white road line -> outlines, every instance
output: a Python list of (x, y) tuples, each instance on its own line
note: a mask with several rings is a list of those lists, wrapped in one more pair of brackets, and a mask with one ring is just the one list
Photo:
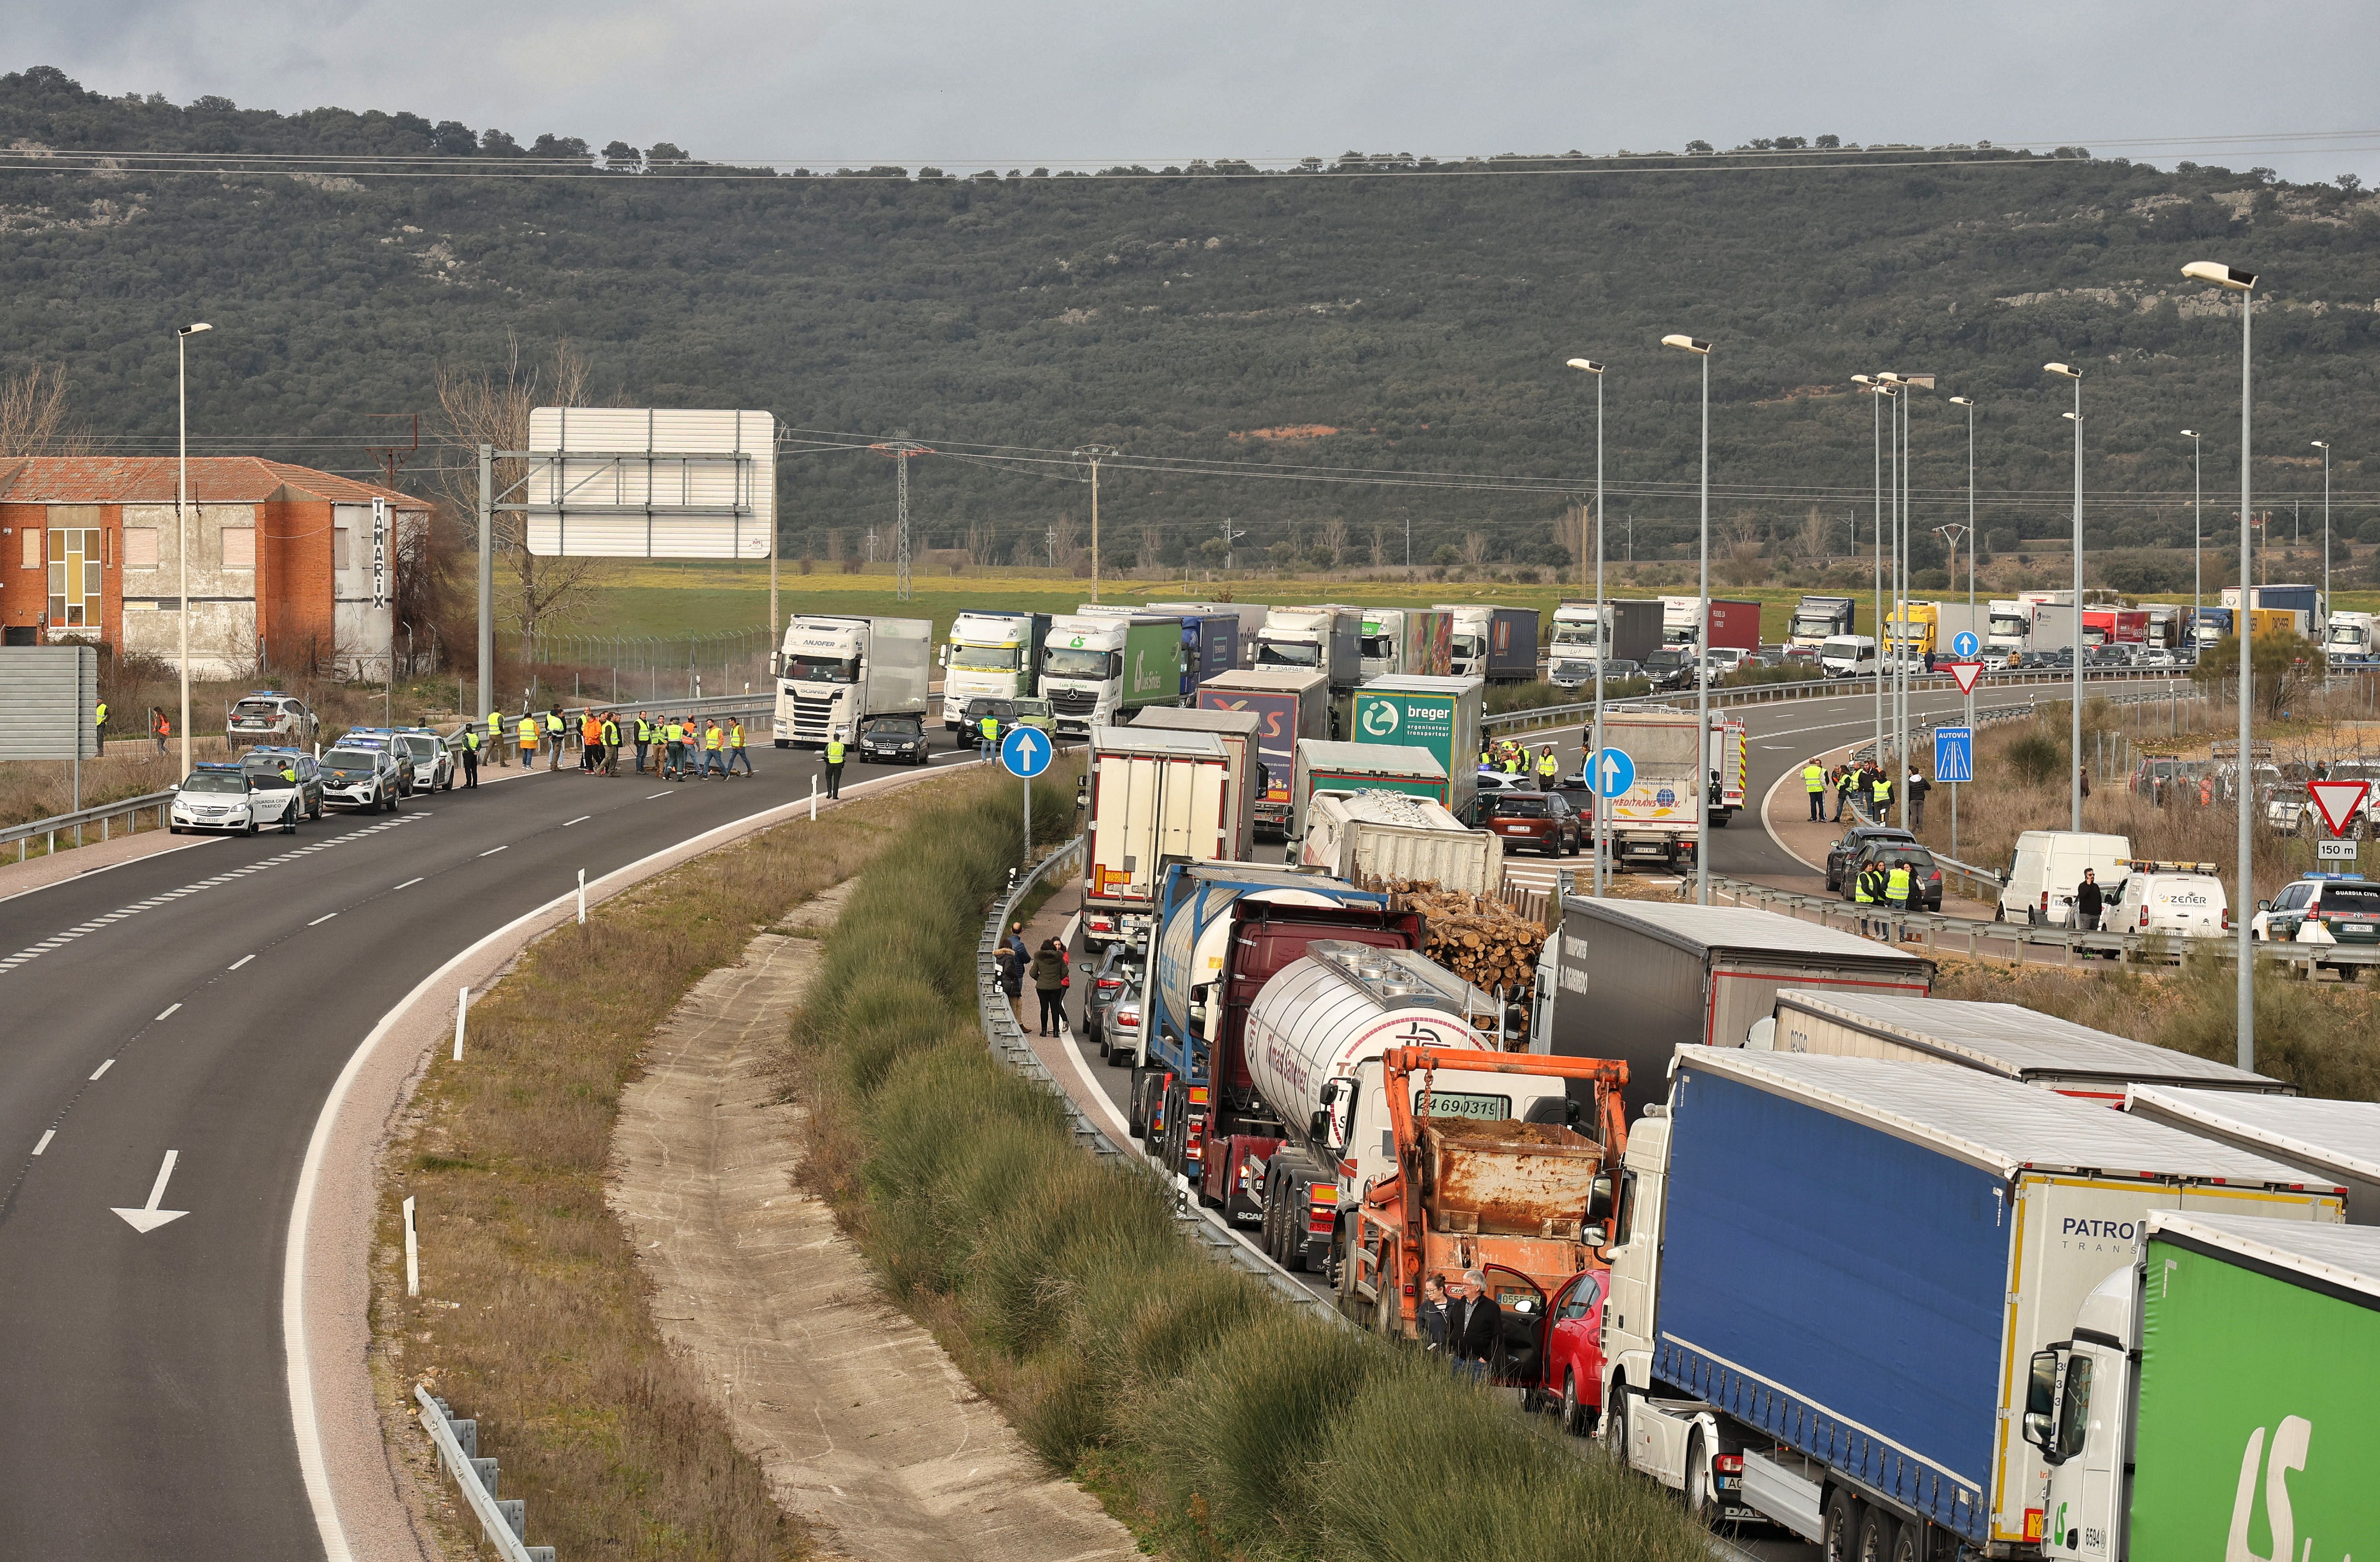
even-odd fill
[(666, 791), (659, 793), (649, 794), (645, 800), (652, 800), (672, 795), (672, 793)]
[(394, 887), (396, 890), (407, 888), (424, 881), (423, 878), (418, 877)]
[(481, 857), (494, 854), (510, 848), (506, 845), (492, 849), (478, 854)]
[(90, 1077), (91, 1081), (95, 1082), (109, 1071), (115, 1059), (110, 1059), (103, 1061), (102, 1065)]
[(42, 1155), (54, 1138), (55, 1130), (46, 1130), (37, 1143), (31, 1152), (34, 1156)]
[(179, 1001), (168, 1007), (155, 1017), (156, 1021), (161, 1022), (178, 1011), (183, 1006)]
[(592, 816), (582, 816), (565, 822), (561, 828), (567, 828), (578, 822), (586, 822)]
[(232, 963), (226, 970), (237, 970), (257, 957), (252, 953)]
[(318, 926), (334, 918), (339, 914), (334, 912), (314, 919), (306, 925), (309, 927)]

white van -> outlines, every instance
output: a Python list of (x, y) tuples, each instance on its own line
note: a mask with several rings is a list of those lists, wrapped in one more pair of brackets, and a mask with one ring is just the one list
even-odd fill
[(1819, 647), (1819, 660), (1823, 675), (1831, 678), (1848, 678), (1870, 675), (1876, 671), (1877, 642), (1870, 636), (1840, 636), (1828, 638)]
[(2124, 876), (2122, 865), (2131, 859), (2131, 850), (2128, 836), (2058, 830), (2031, 830), (2021, 833), (1999, 895), (1995, 920), (2024, 923), (2034, 926), (2072, 926), (2074, 897), (2085, 870), (2094, 870), (2104, 893)]
[(2169, 937), (2219, 937), (2229, 929), (2227, 895), (2215, 864), (2142, 861), (2124, 863), (2119, 893), (2110, 896), (2111, 909), (2101, 918), (2104, 929), (2131, 934), (2162, 933)]

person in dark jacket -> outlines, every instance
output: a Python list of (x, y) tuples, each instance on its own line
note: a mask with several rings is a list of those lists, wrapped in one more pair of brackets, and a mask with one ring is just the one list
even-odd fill
[(1442, 1275), (1433, 1273), (1426, 1278), (1418, 1312), (1418, 1322), (1426, 1350), (1442, 1354), (1447, 1349), (1449, 1300), (1446, 1282)]
[(1489, 1373), (1491, 1359), (1499, 1352), (1500, 1342), (1500, 1306), (1488, 1291), (1486, 1277), (1481, 1271), (1469, 1270), (1461, 1277), (1460, 1292), (1449, 1305), (1447, 1314), (1448, 1341), (1457, 1372), (1479, 1382)]
[(2075, 900), (2075, 926), (2078, 930), (2094, 931), (2098, 929), (2104, 904), (2103, 890), (2096, 881), (2095, 870), (2085, 868)]
[(1905, 785), (1910, 806), (1910, 828), (1914, 831), (1923, 829), (1925, 798), (1933, 784), (1913, 764), (1910, 769)]
[(1064, 1025), (1063, 995), (1068, 980), (1065, 955), (1057, 938), (1046, 938), (1031, 962), (1032, 975), (1039, 1002), (1039, 1036), (1054, 1036), (1062, 1034)]
[(995, 958), (1001, 985), (1014, 1010), (1018, 1008), (1021, 1002), (1024, 976), (1030, 959), (1018, 951), (1003, 945), (996, 952)]

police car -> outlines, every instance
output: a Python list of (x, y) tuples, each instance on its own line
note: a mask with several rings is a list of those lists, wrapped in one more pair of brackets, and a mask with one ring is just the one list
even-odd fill
[[(284, 805), (291, 829), (299, 817), (320, 820), (323, 812), (321, 769), (310, 754), (293, 747), (260, 745), (249, 750), (241, 759), (241, 768), (249, 780), (261, 820), (279, 818), (272, 805)], [(285, 772), (294, 774), (294, 781)]]
[[(2260, 902), (2250, 928), (2256, 940), (2380, 950), (2380, 885), (2358, 874), (2306, 874), (2268, 902)], [(2353, 980), (2362, 968), (2358, 963), (2333, 966), (2345, 980)]]
[(403, 794), (409, 796), (417, 791), (433, 792), (454, 788), (456, 759), (442, 735), (429, 728), (391, 729), (358, 727), (348, 734), (376, 737), (388, 741), (399, 757), (407, 776)]
[[(211, 763), (199, 764), (176, 789), (169, 811), (169, 829), (172, 834), (209, 830), (222, 830), (254, 835), (264, 818), (279, 817), (282, 806), (259, 803), (252, 792), (250, 780), (238, 763)], [(294, 819), (284, 828), (294, 829)]]
[(227, 720), (227, 737), (235, 747), (243, 743), (283, 742), (301, 745), (312, 743), (317, 732), (317, 719), (303, 700), (284, 691), (260, 690), (245, 695), (234, 705)]
[(396, 812), (400, 796), (408, 790), (409, 762), (401, 760), (386, 739), (374, 735), (350, 733), (323, 755), (321, 766), (323, 803), (367, 811)]

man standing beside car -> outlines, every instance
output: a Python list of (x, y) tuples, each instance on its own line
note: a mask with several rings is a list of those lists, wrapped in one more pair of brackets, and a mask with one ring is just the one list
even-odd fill
[(463, 732), (460, 757), (465, 777), (464, 789), (476, 789), (481, 745), (480, 734), (475, 726), (466, 725)]
[(2104, 904), (2103, 890), (2096, 881), (2095, 869), (2085, 868), (2074, 900), (2074, 918), (2077, 930), (2095, 931), (2098, 929)]

